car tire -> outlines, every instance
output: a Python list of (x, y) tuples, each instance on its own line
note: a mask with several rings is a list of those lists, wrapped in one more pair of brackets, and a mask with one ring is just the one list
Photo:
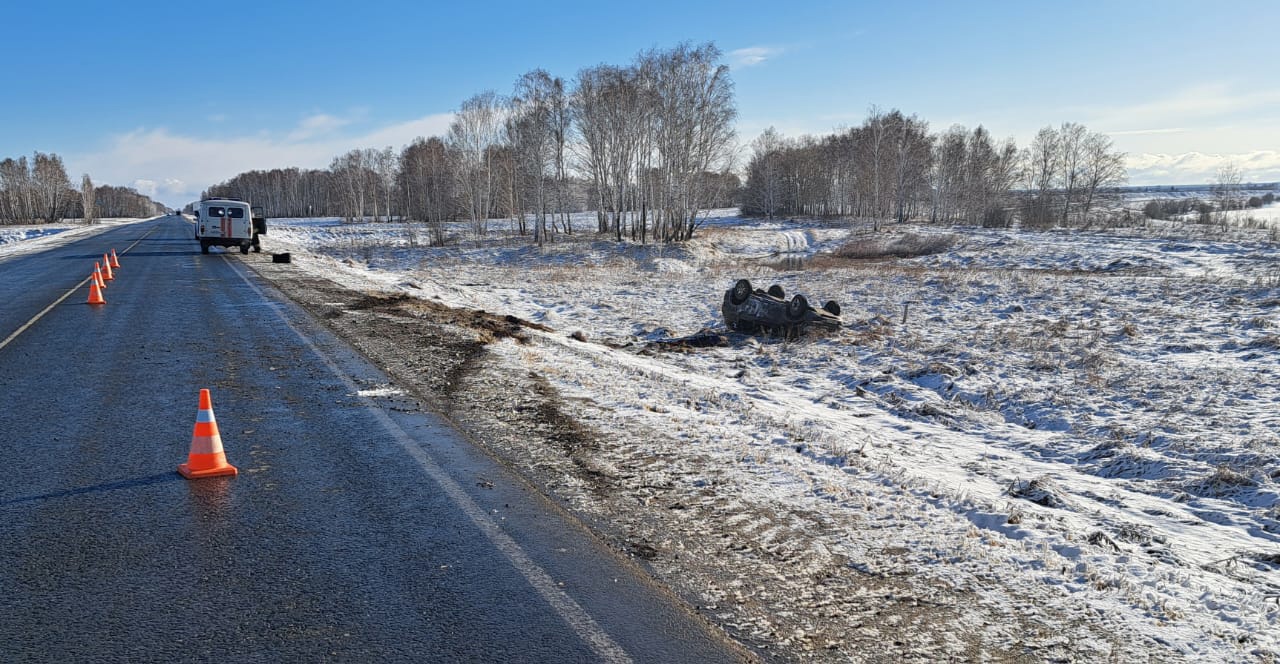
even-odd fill
[(209, 254), (209, 243), (202, 241), (200, 244), (202, 254)]
[(734, 285), (730, 293), (730, 302), (736, 305), (740, 305), (747, 301), (752, 292), (752, 287), (750, 282), (746, 279), (740, 279)]
[(840, 306), (833, 300), (829, 300), (824, 304), (822, 308), (829, 313), (836, 316), (839, 316), (841, 312)]
[(797, 294), (788, 302), (786, 310), (787, 316), (793, 320), (799, 320), (810, 308), (806, 298), (802, 295)]
[(785, 290), (779, 285), (775, 284), (770, 286), (767, 292), (770, 295), (780, 300), (785, 300)]

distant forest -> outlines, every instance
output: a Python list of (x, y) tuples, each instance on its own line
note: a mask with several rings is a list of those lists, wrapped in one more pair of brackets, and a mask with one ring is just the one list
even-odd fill
[(131, 188), (108, 186), (95, 186), (87, 173), (82, 177), (80, 189), (74, 188), (59, 155), (36, 152), (29, 162), (26, 157), (8, 158), (0, 161), (0, 224), (54, 223), (66, 219), (77, 219), (89, 223), (100, 218), (131, 217), (148, 217), (163, 212), (166, 208)]

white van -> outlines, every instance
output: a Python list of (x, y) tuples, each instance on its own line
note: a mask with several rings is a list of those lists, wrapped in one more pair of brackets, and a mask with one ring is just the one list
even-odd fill
[(251, 247), (258, 248), (258, 240), (251, 207), (247, 202), (231, 199), (218, 198), (202, 200), (195, 206), (196, 238), (200, 244), (202, 253), (209, 253), (209, 246), (239, 247), (242, 254), (247, 254)]

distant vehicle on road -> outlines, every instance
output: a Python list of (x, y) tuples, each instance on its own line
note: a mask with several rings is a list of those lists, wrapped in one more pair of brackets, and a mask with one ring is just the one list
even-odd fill
[(803, 295), (797, 294), (787, 301), (782, 287), (775, 284), (766, 291), (753, 288), (748, 280), (740, 279), (725, 293), (722, 305), (722, 313), (729, 328), (740, 332), (773, 334), (790, 338), (796, 337), (808, 329), (835, 330), (841, 328), (840, 307), (834, 300), (829, 300), (819, 309), (814, 309)]
[(215, 198), (200, 201), (195, 208), (196, 226), (196, 238), (199, 242), (203, 253), (208, 254), (210, 246), (239, 247), (242, 254), (247, 254), (251, 248), (260, 251), (259, 235), (265, 232), (265, 218), (256, 217), (249, 203), (235, 199)]

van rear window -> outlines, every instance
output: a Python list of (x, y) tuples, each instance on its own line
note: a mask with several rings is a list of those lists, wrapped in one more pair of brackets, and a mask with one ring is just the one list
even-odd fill
[(237, 207), (232, 208), (214, 207), (207, 208), (209, 218), (210, 217), (223, 217), (227, 216), (238, 219), (244, 218), (244, 209)]

